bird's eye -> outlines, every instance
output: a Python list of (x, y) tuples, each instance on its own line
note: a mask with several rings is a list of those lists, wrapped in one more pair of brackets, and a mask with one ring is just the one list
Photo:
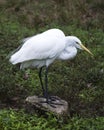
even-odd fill
[(77, 41), (76, 44), (79, 44)]

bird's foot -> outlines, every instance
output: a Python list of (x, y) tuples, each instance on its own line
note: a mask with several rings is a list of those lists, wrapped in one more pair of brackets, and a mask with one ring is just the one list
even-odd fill
[(53, 101), (60, 101), (61, 99), (57, 96), (50, 96), (50, 99)]
[(49, 97), (44, 97), (47, 99), (45, 101), (41, 101), (41, 103), (46, 103), (50, 105), (52, 107), (56, 108), (58, 104), (59, 105), (63, 105), (60, 101), (61, 99), (59, 97), (55, 96), (51, 96)]

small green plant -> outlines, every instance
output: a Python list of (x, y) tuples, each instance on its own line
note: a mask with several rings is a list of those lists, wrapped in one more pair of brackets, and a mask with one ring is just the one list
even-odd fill
[(0, 110), (0, 130), (23, 130), (21, 129), (30, 130), (41, 130), (39, 129), (46, 130), (77, 130), (88, 130), (86, 129), (95, 130), (103, 130), (104, 128), (104, 117), (88, 118), (84, 118), (74, 117), (70, 119), (70, 117), (67, 121), (67, 123), (64, 123), (64, 119), (63, 121), (59, 119), (58, 119), (54, 116), (50, 114), (47, 114), (47, 117), (37, 116), (39, 115), (33, 114), (34, 115), (26, 114), (23, 110), (19, 111), (15, 111), (12, 109), (6, 110)]

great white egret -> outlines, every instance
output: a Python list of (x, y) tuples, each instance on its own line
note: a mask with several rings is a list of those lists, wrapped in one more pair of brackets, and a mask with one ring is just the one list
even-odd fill
[[(39, 75), (40, 81), (42, 88), (43, 92), (43, 96), (45, 97), (47, 102), (49, 102), (48, 87), (48, 78), (47, 80), (48, 67), (55, 59), (68, 60), (72, 59), (73, 58), (77, 55), (77, 48), (83, 50), (84, 50), (93, 55), (81, 42), (77, 37), (73, 36), (65, 36), (65, 35), (61, 30), (57, 29), (50, 29), (40, 34), (24, 39), (23, 40), (23, 44), (10, 58), (10, 62), (13, 64), (21, 63), (20, 68), (21, 69), (27, 68), (30, 67), (30, 68), (35, 67), (40, 68)], [(42, 69), (45, 65), (46, 69), (45, 74), (45, 86), (43, 85), (42, 78)]]

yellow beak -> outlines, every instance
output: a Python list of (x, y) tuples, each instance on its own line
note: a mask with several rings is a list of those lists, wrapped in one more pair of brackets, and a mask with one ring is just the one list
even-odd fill
[(81, 48), (86, 51), (93, 56), (92, 52), (86, 48), (83, 44), (80, 44)]

